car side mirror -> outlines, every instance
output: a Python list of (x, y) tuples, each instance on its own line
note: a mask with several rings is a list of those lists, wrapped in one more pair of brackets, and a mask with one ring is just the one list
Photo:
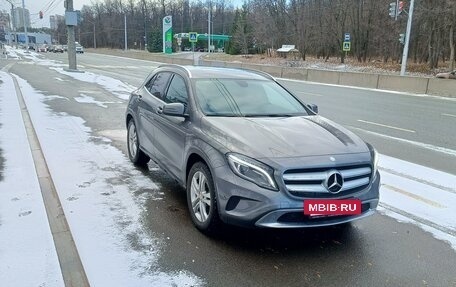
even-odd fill
[(315, 114), (318, 114), (318, 106), (315, 104), (308, 104), (307, 107), (312, 110)]
[(185, 106), (181, 103), (168, 103), (163, 106), (163, 112), (161, 112), (165, 115), (179, 117), (185, 117)]

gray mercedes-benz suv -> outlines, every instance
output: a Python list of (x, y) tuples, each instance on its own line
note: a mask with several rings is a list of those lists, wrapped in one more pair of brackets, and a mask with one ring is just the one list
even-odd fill
[[(377, 153), (373, 148), (347, 129), (318, 115), (316, 105), (306, 104), (274, 80), (270, 75), (256, 71), (236, 69), (169, 65), (163, 65), (153, 71), (139, 88), (131, 94), (126, 114), (128, 153), (133, 164), (144, 165), (151, 158), (164, 170), (186, 188), (188, 206), (193, 223), (201, 231), (212, 232), (221, 222), (245, 226), (284, 228), (295, 228), (330, 225), (348, 222), (372, 214), (378, 205), (380, 176), (377, 170)], [(348, 205), (354, 202), (358, 205)]]

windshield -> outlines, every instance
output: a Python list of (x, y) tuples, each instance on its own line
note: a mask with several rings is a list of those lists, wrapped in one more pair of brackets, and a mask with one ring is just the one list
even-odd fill
[(195, 82), (197, 100), (204, 114), (210, 116), (254, 117), (257, 116), (298, 116), (307, 115), (306, 110), (302, 104), (278, 84), (272, 81), (260, 80), (230, 79), (197, 79)]

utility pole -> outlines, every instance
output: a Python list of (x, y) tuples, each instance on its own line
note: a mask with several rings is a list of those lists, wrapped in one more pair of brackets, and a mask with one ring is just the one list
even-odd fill
[(29, 46), (29, 41), (28, 37), (26, 21), (25, 12), (25, 0), (22, 0), (22, 15), (24, 28), (25, 36), (26, 49), (28, 52)]
[[(68, 19), (66, 19), (67, 23), (68, 44), (67, 42), (68, 48), (67, 52), (68, 56), (69, 70), (72, 71), (76, 71), (77, 69), (76, 55), (75, 44), (75, 32), (74, 25), (68, 25), (74, 23), (68, 23)], [(68, 15), (73, 13), (73, 0), (65, 0), (66, 6), (65, 5), (66, 11), (66, 18), (69, 17)]]
[(124, 48), (126, 52), (127, 50), (127, 18), (125, 13), (124, 15), (124, 37), (125, 43)]
[(96, 48), (96, 30), (95, 25), (95, 21), (94, 19), (93, 26), (93, 44), (95, 50)]
[(209, 6), (210, 4), (208, 15), (208, 51), (210, 54), (210, 45), (211, 41), (210, 43), (211, 33), (211, 10), (212, 6), (210, 2)]
[(402, 59), (401, 67), (401, 71), (400, 75), (403, 76), (405, 75), (407, 62), (408, 56), (409, 45), (411, 32), (412, 20), (415, 0), (411, 0), (411, 2), (409, 10), (407, 25), (407, 29), (405, 37), (405, 42)]
[(396, 5), (395, 9), (396, 7), (395, 16), (395, 21), (397, 21), (398, 16), (399, 12), (398, 14), (399, 8), (399, 0), (396, 0)]

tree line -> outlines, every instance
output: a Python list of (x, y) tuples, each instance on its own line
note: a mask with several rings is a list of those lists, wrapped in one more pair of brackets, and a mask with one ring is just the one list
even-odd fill
[[(89, 6), (84, 6), (81, 11), (82, 21), (76, 30), (76, 37), (84, 46), (92, 47), (95, 33), (97, 47), (124, 48), (124, 15), (127, 19), (128, 48), (144, 49), (146, 43), (151, 51), (161, 51), (161, 40), (162, 18), (167, 15), (173, 16), (173, 33), (194, 31), (200, 33), (207, 33), (208, 21), (208, 10), (212, 12), (212, 33), (232, 35), (231, 40), (224, 50), (230, 54), (251, 53), (264, 53), (270, 49), (276, 49), (285, 44), (296, 45), (300, 56), (304, 61), (308, 55), (324, 59), (338, 56), (343, 63), (346, 54), (341, 50), (345, 33), (351, 33), (351, 50), (348, 54), (360, 62), (376, 60), (400, 63), (403, 47), (399, 40), (399, 34), (405, 33), (410, 2), (404, 0), (404, 10), (396, 21), (389, 16), (389, 4), (395, 0), (246, 0), (242, 6), (236, 6), (229, 0), (196, 1), (182, 0), (101, 0)], [(450, 68), (454, 69), (455, 50), (456, 0), (415, 0), (415, 8), (410, 42), (409, 59), (417, 63), (427, 63), (430, 69), (437, 68), (440, 62), (448, 63)], [(196, 45), (204, 47), (207, 43), (199, 43)], [(184, 40), (183, 47), (189, 44)]]

